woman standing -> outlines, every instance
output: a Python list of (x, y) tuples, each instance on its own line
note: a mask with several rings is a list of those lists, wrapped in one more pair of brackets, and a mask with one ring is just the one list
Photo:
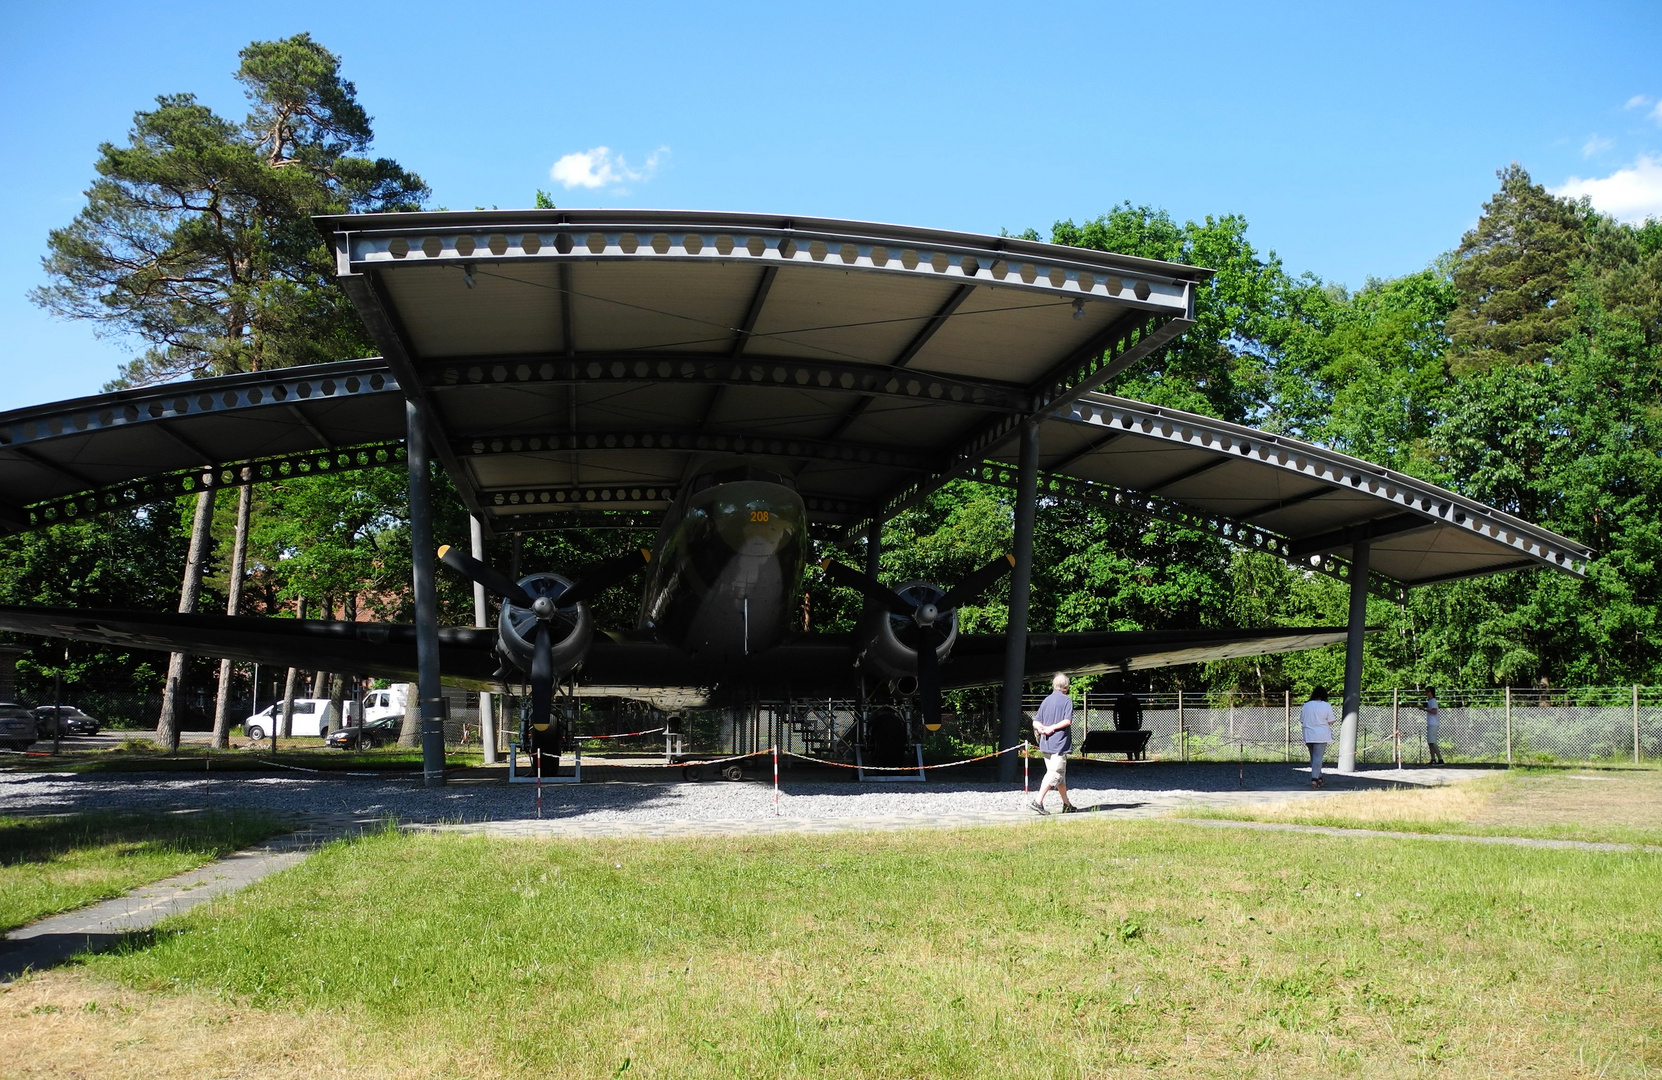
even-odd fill
[(1311, 787), (1316, 788), (1325, 786), (1321, 776), (1321, 767), (1327, 744), (1332, 741), (1333, 710), (1327, 699), (1329, 694), (1324, 686), (1315, 686), (1309, 699), (1302, 707), (1300, 716), (1304, 740), (1310, 752)]

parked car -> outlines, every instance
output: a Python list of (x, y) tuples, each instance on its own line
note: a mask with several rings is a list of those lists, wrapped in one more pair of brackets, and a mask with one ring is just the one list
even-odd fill
[[(288, 735), (296, 737), (326, 735), (335, 711), (330, 698), (297, 698), (293, 702), (293, 710)], [(279, 727), (277, 721), (282, 710), (282, 701), (276, 701), (263, 710), (244, 719), (244, 733), (249, 740), (259, 741), (270, 735), (274, 728)], [(341, 703), (348, 722), (356, 719), (359, 713), (359, 702), (347, 700)]]
[(16, 703), (0, 703), (0, 745), (19, 750), (25, 750), (36, 741), (36, 721), (34, 713), (31, 709)]
[(37, 727), (37, 736), (41, 739), (50, 739), (57, 735), (96, 735), (100, 726), (97, 720), (72, 705), (46, 705), (37, 707), (34, 711)]
[(363, 724), (344, 727), (327, 735), (327, 746), (340, 749), (364, 749), (396, 741), (400, 734), (404, 717), (400, 715), (390, 715), (367, 721)]

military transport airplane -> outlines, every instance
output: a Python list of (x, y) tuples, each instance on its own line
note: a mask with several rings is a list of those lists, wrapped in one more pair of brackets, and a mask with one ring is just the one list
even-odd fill
[[(581, 687), (583, 693), (652, 698), (669, 690), (705, 703), (862, 696), (914, 705), (926, 721), (938, 716), (940, 690), (998, 683), (1003, 676), (1004, 634), (959, 632), (959, 608), (981, 596), (1015, 561), (1004, 556), (952, 586), (911, 580), (893, 588), (829, 559), (821, 566), (834, 584), (856, 589), (870, 601), (865, 621), (852, 633), (793, 633), (789, 628), (809, 565), (808, 516), (803, 498), (788, 478), (745, 466), (701, 475), (679, 489), (650, 549), (601, 563), (574, 577), (543, 570), (516, 580), (452, 548), (440, 549), (441, 561), (502, 598), (497, 628), (440, 628), (441, 668), (445, 682), (481, 690), (530, 686), (530, 728), (547, 732), (554, 694), (562, 682)], [(153, 612), (0, 607), (0, 629), (136, 648), (175, 650), (248, 662), (353, 672), (397, 680), (414, 679), (417, 666), (413, 625)], [(1080, 673), (1141, 669), (1318, 647), (1344, 639), (1342, 628), (1072, 632), (1029, 635), (1026, 670), (1030, 676), (1061, 670)], [(647, 576), (638, 622), (631, 631), (598, 631), (588, 601), (644, 569)]]

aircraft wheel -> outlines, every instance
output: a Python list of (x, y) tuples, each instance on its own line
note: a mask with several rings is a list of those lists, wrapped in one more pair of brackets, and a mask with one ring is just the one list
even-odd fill
[(740, 765), (734, 764), (726, 767), (723, 771), (723, 775), (730, 781), (738, 781), (743, 779), (744, 775), (743, 769)]
[(683, 768), (683, 779), (690, 781), (698, 781), (702, 779), (702, 767), (695, 765), (688, 765)]

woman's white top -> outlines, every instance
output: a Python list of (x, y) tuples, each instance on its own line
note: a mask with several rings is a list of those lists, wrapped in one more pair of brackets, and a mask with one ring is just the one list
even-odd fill
[(1439, 733), (1440, 723), (1440, 705), (1434, 697), (1428, 697), (1424, 707), (1428, 737), (1428, 741), (1437, 741), (1435, 736)]
[(1333, 741), (1332, 728), (1334, 717), (1331, 705), (1327, 701), (1311, 700), (1302, 705), (1300, 716), (1303, 733), (1303, 741), (1307, 743), (1329, 743)]

